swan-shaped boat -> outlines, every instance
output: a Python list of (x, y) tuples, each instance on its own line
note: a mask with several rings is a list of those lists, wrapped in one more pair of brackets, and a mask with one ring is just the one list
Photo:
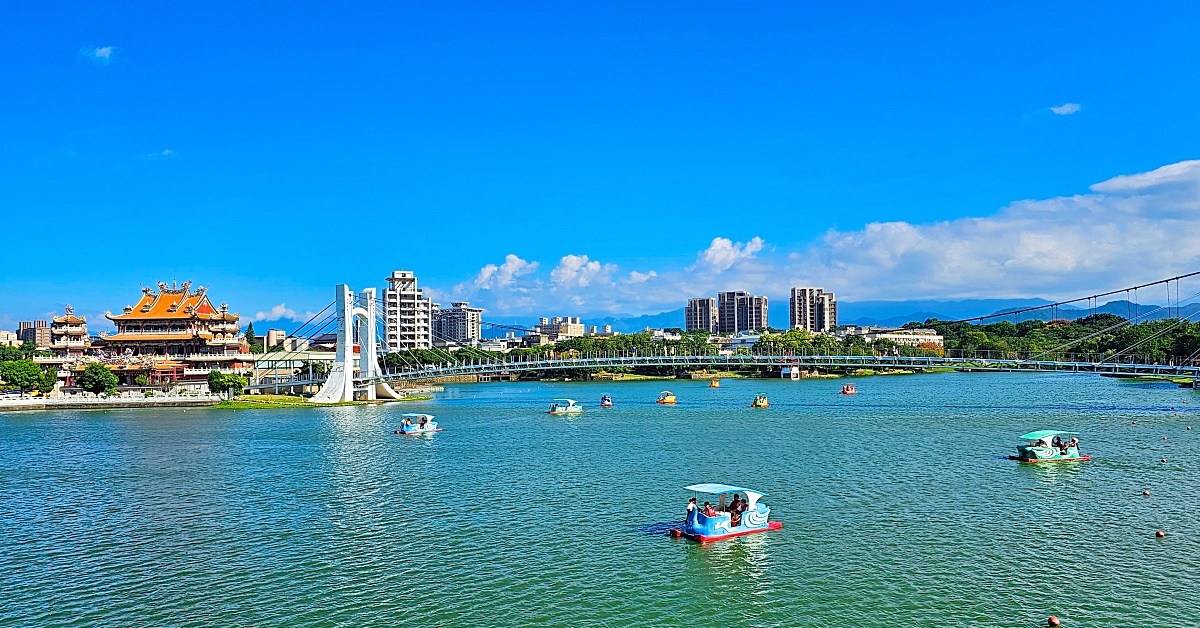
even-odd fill
[[(759, 500), (765, 494), (748, 488), (714, 483), (687, 485), (684, 490), (719, 498), (716, 506), (705, 500), (701, 506), (695, 496), (690, 501), (683, 526), (670, 530), (671, 537), (686, 538), (700, 542), (716, 541), (763, 532), (774, 531), (782, 528), (782, 522), (769, 520), (770, 508)], [(735, 497), (727, 503), (726, 496), (731, 494)]]

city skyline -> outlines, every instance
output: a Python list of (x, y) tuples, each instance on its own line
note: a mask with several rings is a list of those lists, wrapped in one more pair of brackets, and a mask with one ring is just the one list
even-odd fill
[[(1188, 62), (1200, 48), (1187, 27), (1200, 12), (1192, 3), (1168, 3), (1131, 10), (1090, 5), (1010, 5), (1003, 11), (965, 12), (955, 4), (925, 9), (767, 5), (738, 11), (657, 4), (598, 7), (477, 7), (458, 13), (415, 7), (279, 11), (269, 5), (216, 9), (174, 4), (118, 12), (104, 2), (56, 7), (23, 2), (0, 27), (12, 51), (0, 74), (13, 97), (0, 99), (1, 154), (0, 204), (28, 233), (8, 240), (0, 257), (0, 329), (60, 313), (69, 302), (91, 321), (121, 307), (132, 287), (188, 278), (215, 288), (249, 321), (295, 321), (326, 304), (335, 283), (382, 287), (378, 276), (398, 267), (415, 270), (435, 303), (469, 302), (497, 316), (648, 314), (676, 309), (691, 296), (741, 289), (782, 301), (792, 286), (827, 285), (841, 301), (1071, 296), (1178, 274), (1200, 267), (1200, 161), (1196, 161), (1200, 92)], [(366, 244), (391, 226), (404, 230), (403, 246)], [(47, 258), (76, 252), (69, 269)], [(182, 239), (188, 253), (157, 255)], [(341, 215), (372, 228), (341, 229)], [(341, 237), (361, 239), (361, 246), (332, 244)]]

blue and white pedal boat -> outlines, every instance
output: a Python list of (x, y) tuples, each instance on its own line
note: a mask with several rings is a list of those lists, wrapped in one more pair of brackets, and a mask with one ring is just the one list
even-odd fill
[(394, 433), (406, 435), (431, 434), (442, 431), (435, 420), (433, 415), (418, 413), (407, 413), (402, 415), (403, 419), (400, 428)]
[[(697, 496), (697, 507), (689, 511), (682, 527), (670, 530), (671, 536), (677, 538), (681, 537), (700, 542), (716, 541), (763, 532), (779, 530), (783, 527), (781, 522), (769, 520), (770, 508), (760, 500), (765, 494), (748, 488), (715, 483), (705, 483), (687, 486), (683, 489), (701, 495), (716, 496), (718, 512), (713, 515), (705, 515), (699, 504), (701, 500)], [(740, 513), (738, 524), (733, 524), (734, 514), (727, 511), (728, 504), (725, 496), (740, 493), (745, 495), (745, 510)]]

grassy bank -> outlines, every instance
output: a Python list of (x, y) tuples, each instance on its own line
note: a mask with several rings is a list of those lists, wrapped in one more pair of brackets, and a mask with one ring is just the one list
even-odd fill
[(263, 395), (241, 395), (229, 400), (224, 400), (213, 407), (220, 409), (237, 409), (302, 408), (365, 405), (380, 403), (389, 403), (395, 401), (422, 401), (432, 399), (431, 395), (413, 395), (400, 400), (357, 401), (333, 403), (313, 403), (302, 397), (287, 395), (277, 395), (265, 394)]

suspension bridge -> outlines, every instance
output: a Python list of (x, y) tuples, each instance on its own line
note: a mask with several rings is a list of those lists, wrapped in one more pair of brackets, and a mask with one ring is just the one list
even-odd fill
[[(1104, 329), (1041, 352), (947, 351), (937, 355), (901, 355), (897, 352), (800, 353), (759, 351), (750, 354), (710, 351), (690, 353), (677, 347), (662, 347), (656, 352), (572, 352), (556, 356), (498, 355), (465, 347), (469, 360), (438, 347), (429, 351), (445, 359), (434, 362), (409, 362), (398, 352), (400, 367), (382, 368), (380, 357), (384, 352), (381, 332), (387, 328), (373, 287), (354, 295), (346, 284), (335, 287), (335, 300), (290, 335), (300, 347), (332, 333), (337, 341), (328, 368), (313, 368), (312, 362), (295, 367), (302, 351), (280, 351), (258, 357), (248, 388), (252, 390), (318, 390), (311, 400), (327, 402), (401, 398), (392, 385), (471, 377), (486, 379), (514, 379), (529, 373), (601, 371), (652, 367), (677, 371), (754, 369), (785, 376), (815, 369), (859, 370), (909, 370), (950, 369), (966, 371), (1025, 371), (1091, 373), (1121, 377), (1154, 376), (1188, 379), (1194, 384), (1200, 377), (1200, 351), (1161, 363), (1135, 351), (1141, 346), (1200, 315), (1200, 309), (1186, 316), (1181, 314), (1183, 304), (1198, 300), (1200, 292), (1181, 299), (1179, 281), (1200, 274), (1196, 272), (1106, 293), (950, 322), (981, 324), (990, 319), (1016, 320), (1040, 310), (1056, 319), (1061, 309), (1085, 302), (1093, 313), (1099, 309), (1099, 298), (1165, 285), (1168, 304), (1141, 310), (1136, 304), (1126, 317)], [(1170, 319), (1171, 324), (1115, 353), (1096, 355), (1069, 353), (1071, 348), (1090, 338), (1157, 317)], [(530, 332), (522, 327), (485, 323), (491, 327), (518, 332)], [(434, 340), (453, 345), (452, 341), (434, 336)]]

